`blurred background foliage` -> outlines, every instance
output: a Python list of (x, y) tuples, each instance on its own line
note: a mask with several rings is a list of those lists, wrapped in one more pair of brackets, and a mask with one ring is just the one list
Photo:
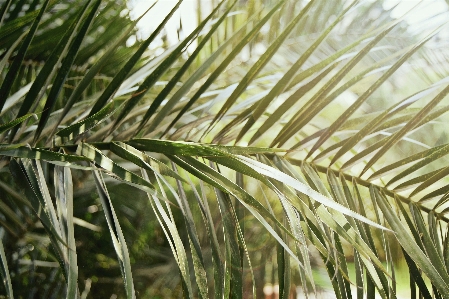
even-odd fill
[[(1, 0), (0, 55), (1, 84), (0, 220), (3, 248), (1, 294), (20, 298), (104, 298), (250, 298), (264, 298), (264, 285), (279, 285), (281, 299), (300, 292), (340, 298), (373, 298), (376, 292), (384, 298), (421, 296), (447, 298), (449, 257), (446, 216), (448, 209), (448, 101), (445, 97), (448, 73), (447, 26), (441, 19), (414, 24), (391, 16), (392, 8), (385, 8), (383, 1), (210, 1), (210, 10), (200, 4), (196, 6), (197, 32), (185, 32), (180, 21), (175, 42), (168, 38), (164, 23), (154, 25), (149, 37), (141, 37), (125, 1), (96, 0)], [(260, 164), (251, 164), (245, 158), (269, 165), (268, 174)], [(275, 169), (295, 178), (294, 182), (280, 176)], [(305, 188), (320, 192), (329, 202)], [(69, 214), (70, 201), (73, 205), (73, 220)], [(375, 222), (393, 232), (374, 227)], [(328, 209), (330, 201), (340, 203)], [(228, 147), (210, 147), (211, 143)], [(447, 8), (438, 15), (447, 15)]]

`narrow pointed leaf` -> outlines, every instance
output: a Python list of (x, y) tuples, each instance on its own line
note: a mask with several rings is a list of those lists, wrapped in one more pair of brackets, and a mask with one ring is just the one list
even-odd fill
[(435, 244), (432, 239), (429, 233), (428, 228), (425, 223), (420, 211), (416, 207), (414, 204), (410, 204), (410, 210), (412, 215), (418, 231), (423, 242), (424, 248), (430, 261), (440, 274), (443, 278), (447, 278), (443, 274), (448, 272), (443, 261), (443, 256), (439, 254), (442, 252), (435, 247), (441, 244)]
[(11, 282), (10, 273), (8, 266), (6, 257), (2, 240), (0, 238), (0, 246), (1, 270), (1, 274), (8, 298), (12, 299), (14, 298), (12, 286)]
[[(427, 37), (404, 55), (383, 75), (361, 96), (357, 100), (357, 101), (348, 108), (326, 131), (320, 138), (311, 150), (308, 155), (309, 156), (325, 142), (349, 117), (351, 115), (371, 96), (373, 92), (390, 77), (402, 64), (427, 42), (431, 37)], [(371, 164), (369, 162), (362, 173), (368, 169), (374, 162)], [(378, 155), (379, 153), (375, 154)]]
[[(33, 105), (41, 99), (44, 94), (46, 89), (57, 70), (54, 66), (59, 64), (67, 51), (69, 42), (74, 38), (77, 21), (75, 20), (70, 26), (68, 31), (64, 35), (62, 39), (58, 43), (37, 76), (22, 103), (18, 112), (17, 117), (19, 118), (29, 113)], [(11, 133), (9, 138), (10, 142), (15, 136), (19, 128), (17, 125)], [(79, 17), (83, 14), (89, 5), (90, 1), (89, 0), (82, 8), (80, 12)]]
[(70, 169), (66, 167), (56, 167), (55, 174), (56, 189), (57, 199), (61, 202), (63, 218), (59, 221), (65, 221), (67, 229), (67, 253), (68, 258), (67, 260), (68, 272), (67, 299), (71, 298), (75, 298), (78, 292), (78, 270), (76, 249), (76, 245), (74, 235), (73, 201), (73, 188), (72, 177)]
[[(166, 212), (157, 196), (148, 194), (149, 199), (158, 220), (169, 242), (170, 246), (179, 268), (182, 281), (182, 286), (184, 293), (184, 298), (192, 298), (192, 286), (190, 280), (188, 262), (186, 252), (173, 218), (169, 205), (166, 206), (168, 213)], [(163, 198), (167, 198), (159, 176), (155, 176), (162, 194)], [(146, 172), (142, 171), (143, 177), (147, 180), (149, 179)]]
[(139, 60), (148, 47), (153, 41), (156, 37), (161, 31), (171, 17), (179, 7), (183, 0), (179, 0), (178, 2), (170, 12), (148, 38), (144, 41), (136, 52), (119, 71), (114, 77), (102, 94), (97, 100), (89, 113), (89, 117), (94, 115), (102, 109), (107, 104), (110, 99), (117, 91), (120, 86), (120, 84), (124, 81), (131, 70)]
[(254, 160), (247, 158), (243, 156), (239, 156), (239, 160), (240, 160), (247, 165), (262, 174), (280, 181), (292, 187), (298, 191), (304, 194), (309, 196), (318, 202), (337, 211), (366, 223), (370, 225), (381, 229), (388, 230), (388, 229), (360, 215), (337, 203), (333, 200), (312, 189), (311, 187), (304, 184), (300, 182), (292, 177), (264, 164)]
[(2, 27), (3, 23), (4, 20), (7, 12), (8, 12), (10, 5), (12, 1), (13, 0), (6, 0), (2, 5), (0, 9), (0, 28)]
[(262, 69), (266, 65), (276, 52), (298, 23), (307, 13), (310, 9), (314, 3), (314, 1), (310, 1), (295, 17), (287, 26), (265, 52), (257, 61), (240, 81), (238, 85), (217, 114), (216, 114), (209, 127), (210, 129), (215, 123), (215, 122), (219, 121), (223, 116), (235, 102), (248, 86), (249, 84)]
[(410, 272), (410, 279), (414, 281), (418, 285), (420, 292), (421, 295), (426, 299), (431, 299), (432, 297), (423, 279), (422, 275), (419, 270), (416, 266), (415, 262), (411, 259), (407, 252), (402, 248), (403, 254), (409, 268)]
[[(179, 197), (177, 195), (176, 197), (178, 204), (181, 208), (188, 231), (189, 237), (189, 242), (192, 254), (192, 258), (194, 267), (194, 271), (197, 284), (199, 291), (200, 298), (207, 298), (207, 278), (206, 274), (204, 258), (202, 254), (200, 243), (198, 237), (198, 233), (194, 223), (193, 215), (189, 206), (187, 197), (184, 191), (181, 181), (177, 180), (178, 191)], [(169, 186), (168, 182), (165, 182), (167, 186)], [(161, 181), (164, 178), (160, 177)], [(172, 191), (173, 195), (175, 193)]]
[[(278, 143), (281, 145), (285, 143), (290, 137), (300, 129), (315, 115), (333, 99), (326, 96), (343, 78), (364, 56), (368, 54), (371, 49), (393, 29), (396, 23), (393, 23), (371, 41), (346, 64), (339, 70), (338, 74), (334, 76), (315, 94), (313, 98), (309, 100), (310, 106), (313, 104), (314, 109), (305, 110), (303, 109), (297, 112), (293, 117), (286, 125), (273, 142), (273, 144)], [(323, 139), (324, 133), (314, 147)], [(364, 100), (362, 95), (359, 102), (363, 102)], [(299, 122), (294, 124), (294, 121), (299, 119)], [(367, 93), (365, 97), (369, 97)]]
[(381, 195), (377, 189), (373, 188), (375, 196), (380, 208), (382, 211), (384, 216), (395, 233), (398, 240), (407, 254), (414, 257), (414, 260), (419, 268), (430, 278), (441, 294), (446, 294), (442, 296), (447, 299), (449, 292), (449, 287), (447, 283), (449, 279), (446, 279), (447, 273), (439, 273), (415, 242), (411, 241), (412, 240), (397, 216), (390, 207), (385, 198)]
[[(161, 109), (157, 114), (152, 122), (148, 126), (145, 130), (147, 132), (153, 131), (170, 112), (173, 108), (192, 87), (201, 77), (212, 64), (219, 58), (221, 53), (238, 38), (243, 35), (248, 23), (246, 23), (243, 27), (238, 30), (235, 34), (228, 39), (200, 66), (196, 70), (183, 84)], [(171, 129), (173, 122), (168, 126), (165, 132)]]
[(42, 17), (50, 1), (51, 0), (46, 0), (42, 5), (27, 35), (23, 41), (19, 49), (17, 54), (14, 59), (4, 79), (0, 88), (0, 112), (3, 108), (9, 94), (11, 90), (13, 84), (16, 79), (18, 72), (30, 44), (34, 37)]
[[(244, 127), (235, 141), (239, 141), (243, 136), (252, 126), (259, 118), (264, 112), (266, 108), (273, 99), (283, 91), (291, 80), (294, 75), (302, 66), (317, 48), (321, 43), (341, 20), (345, 15), (358, 1), (354, 1), (344, 9), (334, 21), (327, 27), (307, 50), (300, 57), (270, 91), (268, 95), (264, 99), (258, 103)], [(302, 11), (307, 12), (308, 7), (304, 7)]]
[(259, 154), (266, 153), (281, 152), (286, 150), (280, 149), (275, 149), (259, 147), (224, 146), (220, 145), (195, 143), (195, 142), (172, 141), (153, 139), (133, 139), (127, 142), (130, 145), (139, 150), (153, 152), (157, 152), (165, 154), (188, 156), (218, 156), (241, 155)]
[(415, 186), (422, 183), (443, 169), (444, 168), (441, 168), (423, 175), (416, 177), (405, 182), (397, 186), (393, 189), (396, 192), (406, 190)]
[(421, 168), (436, 160), (449, 154), (449, 144), (437, 146), (425, 151), (418, 153), (394, 163), (389, 166), (382, 168), (375, 173), (369, 178), (376, 178), (398, 167), (412, 162), (417, 161), (416, 163), (409, 167), (392, 178), (387, 184), (388, 186), (412, 173)]
[(249, 33), (240, 41), (238, 45), (234, 47), (231, 53), (227, 55), (223, 61), (217, 68), (209, 77), (206, 82), (202, 85), (189, 101), (182, 109), (177, 115), (174, 120), (170, 123), (167, 129), (164, 133), (164, 135), (166, 134), (168, 129), (172, 127), (185, 113), (200, 97), (210, 86), (226, 68), (231, 62), (240, 52), (247, 43), (250, 42), (262, 27), (271, 17), (275, 12), (278, 9), (284, 4), (285, 0), (281, 0), (265, 15), (263, 19), (259, 21)]
[(128, 161), (132, 162), (138, 166), (155, 173), (155, 169), (151, 166), (150, 162), (152, 161), (157, 163), (160, 169), (159, 170), (161, 174), (170, 176), (178, 180), (186, 182), (185, 180), (170, 168), (160, 161), (148, 155), (137, 150), (131, 146), (124, 143), (118, 142), (114, 142), (110, 144), (110, 150), (117, 155)]
[[(158, 95), (151, 104), (140, 123), (138, 128), (136, 131), (137, 133), (141, 131), (148, 121), (156, 111), (162, 102), (176, 85), (192, 63), (194, 62), (202, 48), (204, 47), (211, 37), (216, 30), (217, 30), (233, 7), (237, 1), (231, 3), (226, 11), (208, 32), (206, 36), (201, 39), (201, 41), (193, 53), (189, 56), (188, 60), (187, 60), (164, 88)], [(157, 116), (151, 125), (153, 128), (154, 125), (159, 123), (162, 119), (160, 117), (164, 114), (158, 113), (159, 119)], [(214, 10), (211, 14), (212, 15), (217, 12), (220, 7), (225, 1), (221, 1)]]
[(56, 121), (50, 134), (50, 138), (59, 125), (63, 120), (75, 103), (79, 98), (92, 81), (97, 74), (101, 69), (108, 61), (111, 55), (116, 51), (118, 46), (126, 40), (136, 25), (156, 3), (156, 1), (148, 10), (128, 26), (128, 28), (115, 40), (111, 44), (107, 49), (104, 54), (93, 66), (89, 68), (88, 72), (84, 75), (80, 83), (76, 87), (65, 104), (64, 108), (57, 121)]
[[(250, 140), (249, 144), (253, 144), (263, 133), (274, 125), (280, 118), (294, 103), (291, 102), (296, 101), (313, 88), (325, 78), (338, 64), (334, 63), (315, 77), (311, 81), (306, 84), (302, 86), (283, 103), (276, 109), (260, 127)], [(254, 110), (253, 114), (249, 114), (252, 111), (247, 111), (249, 115), (248, 122), (242, 130), (242, 131), (249, 130), (250, 126), (253, 117), (257, 120), (257, 114)], [(226, 127), (222, 131), (227, 131), (228, 127), (233, 126), (239, 121), (238, 117)], [(220, 132), (219, 136), (224, 134)], [(265, 102), (265, 98), (261, 100)], [(261, 103), (258, 105), (262, 105), (262, 102)], [(267, 94), (266, 98), (268, 98)], [(252, 115), (255, 114), (255, 116)]]
[(431, 186), (436, 182), (442, 179), (448, 175), (449, 173), (449, 167), (445, 167), (423, 182), (415, 189), (414, 188), (413, 192), (408, 196), (411, 197), (423, 190)]
[(418, 112), (415, 117), (410, 120), (403, 128), (390, 137), (385, 145), (376, 153), (374, 157), (370, 159), (363, 170), (360, 175), (364, 173), (380, 158), (399, 140), (407, 133), (415, 127), (426, 115), (444, 99), (449, 92), (449, 86), (445, 87), (437, 96)]
[(422, 92), (418, 92), (411, 96), (383, 111), (382, 114), (375, 118), (367, 124), (353, 136), (348, 140), (344, 144), (341, 148), (335, 155), (332, 160), (330, 164), (331, 166), (339, 158), (348, 151), (352, 148), (368, 134), (373, 131), (384, 121), (389, 117), (410, 105), (421, 98), (425, 94), (431, 93), (429, 90), (425, 90)]
[[(83, 14), (87, 12), (87, 4), (84, 9), (80, 14), (80, 22), (73, 29), (77, 34), (73, 37), (73, 41), (70, 46), (64, 59), (63, 60), (56, 77), (52, 84), (52, 87), (46, 99), (45, 103), (34, 137), (34, 143), (38, 140), (50, 116), (50, 114), (53, 110), (59, 94), (60, 93), (74, 62), (78, 52), (92, 22), (97, 13), (97, 11), (101, 3), (101, 0), (97, 0), (90, 8), (90, 13), (84, 18)], [(79, 25), (81, 28), (77, 28)]]
[(131, 269), (131, 264), (128, 251), (128, 248), (113, 206), (103, 178), (100, 171), (93, 171), (95, 182), (101, 201), (108, 225), (115, 250), (117, 254), (125, 286), (126, 293), (128, 299), (136, 299)]
[(31, 113), (15, 119), (14, 120), (2, 125), (0, 125), (0, 133), (2, 133), (21, 123), (25, 121), (29, 118), (33, 116), (33, 117), (37, 118), (36, 114)]
[(0, 154), (6, 156), (20, 158), (27, 158), (31, 159), (52, 161), (65, 162), (74, 162), (89, 161), (86, 158), (74, 155), (64, 154), (43, 149), (36, 148), (32, 148), (22, 145), (19, 144), (11, 146), (0, 146)]
[(91, 145), (86, 143), (82, 143), (78, 145), (77, 152), (78, 155), (81, 155), (89, 159), (107, 171), (107, 173), (122, 180), (126, 183), (136, 187), (153, 195), (154, 191), (154, 187), (151, 183), (137, 175), (116, 164), (112, 160), (107, 157), (99, 150)]
[[(219, 9), (220, 5), (218, 5), (209, 15), (209, 16), (202, 21), (189, 36), (182, 41), (173, 51), (144, 81), (139, 87), (134, 96), (131, 97), (126, 103), (123, 109), (117, 117), (110, 131), (114, 130), (131, 111), (151, 88), (152, 88), (157, 81), (173, 64), (179, 57), (185, 49), (186, 47), (205, 26), (209, 21), (218, 9)], [(159, 106), (160, 102), (155, 105), (150, 106), (152, 113)], [(158, 101), (163, 101), (159, 97)]]
[(80, 135), (93, 128), (100, 124), (106, 120), (112, 115), (122, 106), (123, 102), (114, 100), (105, 105), (101, 110), (89, 117), (79, 122), (69, 126), (57, 132), (52, 144), (56, 145), (60, 145), (72, 140)]

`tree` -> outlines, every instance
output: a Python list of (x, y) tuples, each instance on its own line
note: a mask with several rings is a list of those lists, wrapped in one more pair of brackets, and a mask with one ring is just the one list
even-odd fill
[(184, 34), (180, 25), (178, 44), (169, 45), (163, 35), (164, 26), (181, 4), (181, 0), (148, 38), (126, 47), (127, 38), (136, 34), (136, 21), (131, 21), (123, 4), (108, 0), (70, 1), (5, 0), (1, 6), (0, 48), (1, 188), (0, 214), (1, 232), (0, 253), (5, 295), (11, 298), (67, 298), (106, 297), (113, 293), (128, 298), (162, 296), (164, 286), (170, 297), (218, 298), (259, 296), (267, 275), (277, 276), (281, 298), (288, 298), (291, 285), (300, 285), (306, 294), (318, 291), (314, 267), (325, 267), (336, 298), (373, 297), (376, 292), (383, 298), (396, 298), (398, 260), (405, 260), (410, 277), (411, 296), (447, 298), (449, 293), (447, 218), (448, 184), (447, 145), (447, 57), (438, 41), (443, 28), (413, 27), (403, 20), (392, 18), (381, 2), (337, 1), (219, 1), (192, 33)]

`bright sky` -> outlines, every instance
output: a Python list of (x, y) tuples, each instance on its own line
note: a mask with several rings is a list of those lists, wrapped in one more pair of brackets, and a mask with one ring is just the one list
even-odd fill
[[(184, 34), (187, 35), (193, 31), (197, 24), (197, 16), (196, 14), (197, 0), (184, 0), (169, 22), (167, 24), (165, 28), (169, 42), (173, 43), (177, 42), (177, 29), (179, 26), (179, 18), (181, 18)], [(178, 1), (176, 0), (160, 0), (147, 14), (138, 24), (141, 34), (140, 38), (147, 38), (155, 28), (163, 21), (165, 17), (172, 9)], [(145, 12), (149, 7), (156, 2), (153, 0), (130, 0), (131, 15), (133, 19), (135, 19)], [(201, 0), (203, 15), (211, 10), (211, 1)]]
[(448, 4), (443, 0), (386, 0), (384, 3), (384, 8), (388, 9), (397, 5), (397, 7), (393, 9), (392, 13), (392, 17), (396, 18), (400, 17), (410, 10), (413, 9), (405, 18), (408, 23), (412, 25), (420, 26), (424, 26), (430, 28), (434, 28), (442, 24), (448, 20)]
[[(407, 22), (413, 25), (419, 26), (420, 29), (426, 28), (430, 29), (442, 24), (448, 20), (448, 4), (443, 0), (386, 0), (384, 3), (384, 8), (388, 9), (398, 4), (396, 8), (392, 11), (392, 16), (396, 18), (400, 17), (416, 5), (419, 4), (406, 18)], [(179, 26), (179, 18), (181, 18), (184, 34), (189, 34), (195, 27), (197, 23), (196, 8), (198, 0), (184, 0), (179, 9), (168, 23), (165, 28), (170, 43), (177, 42), (177, 29)], [(150, 12), (139, 22), (138, 26), (140, 29), (141, 38), (147, 38), (155, 28), (162, 22), (164, 18), (176, 4), (178, 0), (160, 0)], [(147, 10), (151, 5), (155, 3), (155, 0), (130, 0), (131, 15), (135, 19)], [(203, 13), (203, 18), (211, 9), (211, 0), (200, 0)], [(364, 0), (367, 1), (379, 1), (377, 0)]]
[(447, 10), (447, 3), (443, 0), (395, 0), (384, 0), (384, 8), (389, 9), (396, 5), (399, 5), (392, 11), (392, 16), (398, 18), (406, 12), (411, 9), (418, 4), (419, 5), (414, 11), (407, 19), (410, 23), (418, 22)]

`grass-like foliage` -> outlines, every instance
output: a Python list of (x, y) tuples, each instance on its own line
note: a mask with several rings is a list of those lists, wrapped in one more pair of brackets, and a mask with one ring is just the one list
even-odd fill
[(124, 0), (1, 0), (0, 5), (0, 267), (3, 280), (0, 293), (10, 298), (264, 298), (264, 284), (278, 284), (280, 298), (289, 298), (298, 290), (304, 296), (318, 296), (326, 288), (338, 298), (398, 298), (404, 293), (414, 298), (449, 298), (449, 242), (448, 229), (449, 193), (448, 84), (447, 27), (436, 18), (412, 25), (403, 18), (393, 18), (381, 1), (307, 0), (234, 0), (212, 1), (212, 11), (198, 5), (198, 26), (191, 32), (185, 32), (180, 22), (177, 43), (169, 42), (164, 32), (168, 21), (174, 19), (182, 1), (178, 2), (147, 38), (136, 41), (138, 20), (131, 20)]

